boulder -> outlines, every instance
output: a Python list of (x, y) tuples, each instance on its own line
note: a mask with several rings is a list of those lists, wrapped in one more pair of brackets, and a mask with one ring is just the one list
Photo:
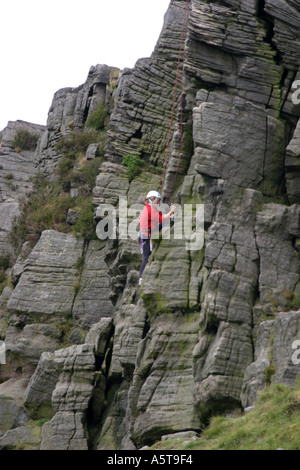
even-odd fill
[(0, 450), (36, 450), (40, 450), (41, 434), (41, 427), (33, 425), (26, 425), (28, 426), (23, 426), (7, 431), (5, 435), (0, 438)]

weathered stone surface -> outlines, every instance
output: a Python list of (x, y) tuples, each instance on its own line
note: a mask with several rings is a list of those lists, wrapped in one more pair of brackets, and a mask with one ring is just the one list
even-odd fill
[(248, 366), (252, 359), (251, 328), (247, 325), (240, 325), (233, 323), (229, 323), (221, 322), (215, 337), (204, 337), (194, 350), (194, 372), (196, 383), (194, 394), (195, 402), (200, 414), (200, 419), (204, 419), (212, 412), (221, 412), (232, 408), (239, 407), (240, 394), (243, 381), (244, 370)]
[[(49, 315), (60, 316), (66, 319), (72, 317), (85, 327), (89, 327), (92, 323), (96, 323), (103, 316), (110, 316), (112, 307), (109, 297), (110, 291), (109, 276), (107, 276), (107, 267), (104, 260), (105, 256), (102, 243), (95, 241), (91, 242), (85, 254), (84, 251), (84, 242), (72, 236), (50, 230), (43, 232), (39, 241), (26, 260), (21, 277), (8, 303), (8, 309), (11, 313), (35, 315), (39, 314), (44, 318)], [(84, 263), (82, 267), (79, 263), (84, 257)]]
[(276, 382), (284, 383), (288, 385), (294, 385), (300, 373), (299, 354), (294, 354), (299, 347), (299, 344), (293, 345), (294, 341), (299, 341), (299, 332), (300, 312), (298, 311), (280, 313), (277, 317), (274, 325), (275, 329), (274, 340), (272, 347), (272, 361), (273, 359), (275, 369), (274, 380)]
[(4, 434), (10, 429), (16, 426), (20, 418), (23, 414), (23, 410), (22, 405), (19, 404), (14, 398), (0, 395), (0, 437)]
[(25, 131), (39, 139), (45, 130), (45, 126), (38, 125), (22, 121), (13, 122), (9, 121), (7, 127), (1, 132), (0, 151), (0, 218), (1, 222), (0, 227), (0, 253), (8, 252), (13, 254), (13, 248), (8, 238), (14, 217), (19, 216), (19, 198), (24, 196), (31, 189), (32, 185), (31, 179), (36, 172), (35, 165), (35, 147), (29, 150), (24, 150), (20, 148), (15, 148), (14, 140), (19, 131)]
[(58, 360), (63, 360), (63, 368), (52, 394), (52, 404), (54, 412), (63, 411), (79, 411), (86, 412), (92, 392), (95, 367), (95, 358), (92, 350), (87, 344), (76, 345), (57, 351)]
[[(152, 173), (145, 171), (140, 175), (136, 176), (130, 184), (129, 182), (126, 168), (122, 165), (109, 162), (104, 162), (101, 166), (99, 175), (96, 180), (96, 184), (93, 193), (94, 196), (93, 201), (95, 205), (100, 206), (103, 204), (111, 204), (115, 206), (119, 205), (119, 197), (127, 197), (127, 202), (129, 207), (134, 204), (144, 204), (144, 199), (149, 191), (160, 187), (161, 177)], [(96, 213), (96, 217), (100, 219), (100, 208), (98, 207)]]
[(25, 450), (40, 450), (41, 434), (41, 427), (32, 425), (26, 425), (28, 426), (23, 426), (7, 431), (5, 435), (0, 438), (0, 450), (8, 450), (12, 449)]
[(83, 423), (84, 414), (79, 412), (64, 411), (56, 413), (52, 420), (44, 424), (42, 430), (42, 440), (40, 448), (42, 450), (87, 450), (87, 441)]
[(287, 193), (291, 204), (295, 202), (299, 202), (300, 196), (300, 121), (299, 119), (293, 135), (293, 136), (289, 144), (286, 149), (286, 158), (285, 162), (286, 168)]
[(300, 369), (297, 352), (298, 342), (295, 348), (294, 341), (299, 341), (299, 332), (300, 311), (287, 311), (278, 313), (275, 319), (262, 322), (259, 327), (256, 343), (255, 350), (254, 362), (249, 365), (245, 371), (243, 387), (241, 397), (243, 407), (245, 408), (253, 404), (257, 397), (257, 393), (265, 387), (271, 380), (289, 385), (295, 385), (296, 380), (299, 375)]
[(121, 385), (112, 386), (113, 399), (104, 420), (101, 424), (101, 432), (96, 440), (97, 449), (134, 449), (140, 446), (141, 442), (152, 442), (167, 432), (175, 432), (183, 428), (198, 429), (198, 421), (193, 405), (193, 391), (194, 383), (192, 371), (192, 351), (197, 341), (197, 330), (198, 314), (183, 315), (179, 314), (160, 315), (150, 321), (151, 325), (148, 333), (143, 318), (145, 313), (141, 300), (135, 305), (131, 303), (135, 295), (132, 280), (138, 276), (131, 272), (128, 277), (126, 288), (123, 295), (123, 304), (115, 319), (116, 323), (113, 350), (108, 380), (122, 380)]
[(130, 382), (123, 380), (121, 384), (115, 383), (117, 384), (112, 383), (108, 395), (106, 395), (109, 401), (106, 407), (103, 407), (105, 413), (101, 420), (99, 421), (100, 425), (97, 430), (95, 440), (92, 448), (99, 450), (115, 450), (122, 449), (129, 450), (136, 449), (136, 447), (130, 439), (130, 433), (126, 435), (126, 426), (128, 422), (126, 415), (128, 403), (128, 397), (130, 386)]
[(161, 33), (151, 58), (147, 58), (138, 60), (134, 69), (124, 69), (120, 75), (115, 97), (116, 101), (116, 106), (111, 116), (108, 146), (106, 153), (107, 159), (119, 163), (125, 154), (140, 154), (154, 164), (163, 165), (167, 135), (170, 122), (170, 114), (172, 107), (173, 93), (180, 41), (180, 34), (184, 13), (184, 3), (180, 1), (175, 1), (170, 3)]
[[(196, 148), (192, 162), (193, 167), (197, 166), (197, 172), (210, 177), (228, 180), (234, 185), (261, 190), (268, 196), (277, 192), (284, 165), (284, 127), (281, 121), (267, 114), (264, 107), (256, 105), (249, 101), (223, 93), (210, 93), (206, 102), (202, 102), (199, 107), (194, 108), (193, 127), (194, 140)], [(219, 138), (215, 139), (218, 133)]]
[[(76, 346), (72, 346), (52, 352), (44, 352), (41, 356), (37, 367), (29, 382), (23, 398), (24, 405), (27, 409), (30, 416), (34, 418), (38, 416), (49, 417), (56, 411), (68, 411), (71, 409), (76, 411), (78, 406), (81, 411), (86, 411), (86, 401), (90, 400), (91, 392), (91, 383), (95, 367), (95, 357), (100, 364), (103, 361), (108, 341), (112, 332), (112, 318), (103, 318), (100, 322), (93, 325), (86, 337), (86, 343)], [(84, 391), (85, 386), (87, 400), (83, 400)], [(79, 396), (79, 404), (76, 404), (76, 396)]]
[(90, 144), (86, 152), (86, 158), (87, 160), (91, 160), (95, 158), (97, 156), (98, 150), (98, 144)]
[(16, 312), (32, 314), (48, 315), (53, 314), (71, 316), (73, 301), (75, 296), (74, 285), (76, 281), (77, 270), (75, 266), (78, 259), (82, 256), (83, 248), (83, 240), (78, 240), (72, 236), (50, 230), (44, 231), (39, 241), (26, 260), (26, 266), (18, 283), (8, 304), (8, 310), (11, 312)]
[(200, 245), (200, 249), (189, 249), (188, 233), (186, 235), (183, 219), (179, 220), (176, 219), (176, 223), (182, 233), (182, 239), (178, 239), (174, 226), (170, 228), (166, 225), (162, 231), (162, 239), (158, 240), (153, 239), (153, 253), (151, 262), (146, 266), (143, 277), (144, 278), (141, 294), (148, 311), (153, 315), (157, 312), (172, 311), (179, 309), (183, 309), (187, 310), (199, 307), (199, 300), (203, 277), (200, 270), (202, 266), (204, 255)]
[(109, 394), (110, 399), (106, 406), (104, 406), (104, 400), (108, 401), (108, 397), (105, 397), (105, 393), (100, 393), (104, 376), (100, 377), (98, 397), (94, 397), (91, 407), (96, 424), (102, 415), (98, 412), (105, 409), (104, 419), (97, 426), (97, 431), (92, 447), (101, 450), (116, 449), (121, 448), (123, 438), (127, 441), (123, 448), (136, 449), (130, 438), (130, 434), (124, 438), (125, 430), (127, 421), (126, 418), (128, 399), (128, 393), (135, 367), (137, 352), (139, 347), (139, 343), (146, 333), (147, 329), (146, 311), (141, 301), (135, 304), (136, 296), (136, 289), (138, 278), (138, 272), (133, 270), (128, 273), (125, 286), (119, 308), (117, 308), (114, 317), (114, 332), (109, 369), (105, 372), (108, 374), (107, 381), (110, 385)]
[(78, 211), (77, 211), (73, 209), (69, 209), (67, 215), (66, 222), (71, 225), (74, 225), (78, 219), (79, 214)]
[(132, 270), (128, 275), (119, 310), (116, 311), (114, 317), (115, 327), (113, 349), (109, 375), (115, 379), (124, 377), (131, 379), (135, 367), (137, 350), (139, 342), (143, 339), (147, 312), (142, 301), (135, 303), (136, 287), (138, 279), (138, 273)]
[(111, 289), (111, 280), (108, 271), (108, 267), (105, 260), (106, 254), (103, 244), (99, 241), (91, 240), (84, 256), (84, 262), (80, 276), (80, 286), (72, 307), (72, 314), (75, 321), (77, 323), (85, 329), (90, 328), (93, 324), (98, 322), (103, 317), (110, 317), (113, 312), (113, 306), (110, 299)]
[(253, 10), (248, 12), (242, 11), (242, 9), (229, 6), (213, 4), (207, 5), (200, 2), (193, 2), (191, 11), (190, 22), (189, 46), (187, 50), (187, 70), (199, 79), (209, 83), (233, 87), (239, 95), (257, 102), (269, 103), (271, 93), (274, 80), (279, 80), (281, 69), (277, 65), (274, 59), (275, 54), (268, 40), (262, 41), (266, 36), (266, 23), (253, 14)]
[(94, 197), (94, 204), (98, 206), (103, 203), (117, 205), (119, 202), (119, 196), (126, 196), (127, 192), (129, 188), (129, 184), (125, 167), (115, 164), (106, 162), (101, 165), (100, 173), (96, 181), (96, 186), (93, 191)]
[(23, 402), (29, 416), (35, 419), (39, 418), (53, 418), (43, 426), (43, 437), (41, 447), (48, 450), (55, 449), (87, 449), (86, 435), (84, 430), (85, 416), (94, 394), (94, 384), (96, 367), (101, 367), (112, 332), (112, 318), (102, 318), (100, 322), (92, 326), (86, 337), (86, 343), (79, 345), (74, 345), (64, 349), (60, 349), (52, 353), (46, 351), (42, 354), (37, 367), (28, 384), (23, 397)]
[(112, 318), (104, 317), (99, 322), (92, 325), (87, 334), (85, 339), (85, 343), (86, 343), (91, 347), (94, 354), (98, 361), (98, 362), (102, 362), (106, 353), (109, 340), (113, 332), (113, 322)]
[(300, 57), (300, 51), (297, 36), (297, 32), (300, 26), (300, 10), (298, 2), (291, 2), (267, 0), (264, 7), (265, 12), (274, 18), (274, 43), (278, 49), (283, 59), (283, 62), (286, 67), (296, 71), (300, 64), (299, 55)]
[(51, 105), (49, 111), (47, 123), (47, 128), (43, 135), (36, 152), (36, 158), (38, 170), (52, 178), (58, 162), (61, 157), (56, 147), (60, 139), (64, 136), (68, 136), (73, 131), (77, 132), (83, 130), (88, 117), (95, 109), (100, 102), (108, 109), (112, 106), (111, 101), (111, 86), (116, 80), (119, 70), (116, 68), (98, 64), (90, 68), (87, 79), (84, 84), (76, 88), (65, 88), (58, 90), (55, 94)]
[(1, 296), (0, 297), (0, 309), (1, 309), (5, 310), (6, 308), (7, 303), (13, 291), (11, 287), (7, 286), (3, 289)]
[(23, 402), (29, 416), (33, 418), (51, 418), (53, 415), (52, 402), (51, 400), (53, 391), (56, 385), (63, 366), (64, 361), (54, 352), (43, 352), (40, 357), (39, 361), (34, 373), (31, 378), (25, 391), (23, 398)]
[(191, 439), (191, 440), (197, 436), (197, 433), (194, 431), (188, 431), (184, 432), (185, 431), (177, 433), (162, 436), (161, 440), (163, 441), (175, 439)]
[[(2, 436), (8, 431), (13, 428), (24, 425), (27, 421), (27, 417), (22, 402), (22, 397), (28, 381), (28, 377), (24, 378), (16, 377), (3, 381), (0, 385), (0, 436)], [(1, 365), (1, 369), (5, 366)]]
[(136, 445), (152, 442), (169, 432), (176, 432), (182, 429), (198, 429), (199, 424), (193, 404), (193, 398), (194, 380), (192, 368), (192, 351), (197, 340), (197, 332), (198, 314), (161, 315), (152, 321), (150, 329), (144, 340), (140, 343), (137, 357), (132, 386), (130, 390), (129, 407), (133, 420), (132, 439)]
[[(98, 102), (105, 103), (111, 113), (107, 145), (93, 194), (97, 221), (104, 217), (102, 203), (112, 204), (117, 221), (117, 235), (125, 228), (119, 221), (119, 197), (127, 197), (128, 205), (141, 202), (149, 189), (160, 189), (164, 170), (163, 197), (179, 204), (204, 204), (205, 244), (202, 250), (188, 249), (185, 239), (163, 239), (158, 241), (144, 273), (142, 288), (137, 287), (140, 252), (136, 240), (122, 239), (85, 243), (68, 235), (46, 232), (30, 254), (23, 252), (12, 272), (15, 289), (8, 302), (8, 314), (3, 315), (1, 334), (9, 344), (8, 361), (2, 381), (21, 373), (29, 381), (22, 403), (12, 407), (10, 426), (22, 427), (17, 413), (27, 411), (27, 417), (51, 419), (43, 427), (41, 449), (136, 449), (165, 435), (185, 431), (198, 432), (211, 414), (253, 405), (259, 390), (272, 380), (292, 384), (299, 373), (299, 365), (292, 362), (293, 346), (299, 330), (299, 295), (300, 214), (298, 173), (300, 108), (292, 102), (292, 83), (299, 78), (300, 55), (298, 44), (299, 5), (295, 2), (228, 0), (226, 4), (191, 1), (187, 37), (183, 44), (184, 68), (179, 70), (178, 94), (175, 100), (173, 126), (168, 140), (180, 41), (186, 1), (173, 0), (166, 14), (162, 31), (152, 56), (138, 61), (134, 69), (123, 69), (112, 97), (112, 80), (116, 72), (106, 66), (92, 67), (86, 83), (78, 88), (59, 90), (53, 100), (46, 129), (40, 141), (36, 155), (38, 168), (51, 177), (59, 158), (55, 145), (61, 137), (83, 129), (87, 118)], [(121, 158), (126, 154), (139, 155), (145, 162), (142, 173), (130, 182)], [(96, 154), (96, 142), (87, 152), (88, 160)], [(5, 395), (13, 406), (12, 395)], [(164, 168), (167, 142), (168, 158)]]
[[(53, 359), (42, 355), (45, 352), (54, 353), (63, 344), (82, 343), (89, 328), (103, 317), (111, 317), (113, 308), (110, 298), (110, 279), (104, 259), (106, 255), (102, 242), (92, 241), (84, 251), (84, 242), (72, 236), (52, 231), (45, 231), (42, 235), (38, 243), (25, 260), (19, 262), (19, 267), (15, 275), (19, 280), (7, 304), (9, 315), (3, 325), (5, 335), (6, 355), (7, 361), (0, 371), (2, 380), (16, 376), (21, 369), (23, 376), (31, 376), (41, 356), (46, 363), (38, 366), (37, 376), (41, 371), (37, 391), (34, 386), (30, 391), (33, 396), (27, 397), (29, 413), (35, 416), (52, 414), (50, 407), (52, 390), (59, 368), (52, 368)], [(45, 394), (45, 399), (35, 399), (35, 391)], [(37, 380), (35, 375), (31, 380)]]
[(260, 303), (269, 303), (269, 308), (285, 307), (290, 299), (299, 279), (299, 260), (295, 251), (293, 240), (290, 231), (290, 223), (299, 228), (299, 215), (293, 216), (293, 211), (289, 208), (285, 206), (276, 204), (265, 204), (257, 215), (257, 221), (255, 229), (256, 233), (256, 240), (259, 254), (260, 264), (259, 289), (260, 293)]
[(61, 342), (62, 333), (61, 329), (56, 326), (52, 325), (33, 323), (29, 323), (23, 327), (10, 325), (7, 330), (5, 340), (7, 355), (10, 354), (25, 359), (25, 358), (29, 361), (37, 362), (43, 351), (53, 351), (58, 348)]

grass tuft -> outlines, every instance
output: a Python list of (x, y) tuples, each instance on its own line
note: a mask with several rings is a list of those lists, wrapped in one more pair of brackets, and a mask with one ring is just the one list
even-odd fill
[(152, 450), (165, 450), (169, 449), (182, 450), (275, 450), (279, 448), (286, 450), (300, 450), (300, 379), (294, 388), (281, 384), (272, 384), (259, 394), (254, 409), (250, 412), (234, 418), (227, 418), (223, 416), (218, 416), (212, 417), (209, 425), (203, 432), (200, 437), (187, 443), (186, 440), (171, 440), (158, 442), (150, 448)]

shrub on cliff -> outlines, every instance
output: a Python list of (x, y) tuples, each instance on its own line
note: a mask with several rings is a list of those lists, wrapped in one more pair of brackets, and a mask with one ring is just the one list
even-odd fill
[[(26, 198), (21, 199), (20, 204), (20, 215), (14, 219), (10, 236), (10, 241), (18, 255), (24, 242), (29, 241), (31, 246), (34, 246), (43, 231), (52, 229), (66, 233), (73, 231), (74, 234), (88, 240), (96, 238), (95, 227), (93, 216), (94, 209), (91, 200), (91, 195), (101, 159), (97, 158), (91, 161), (86, 162), (76, 174), (73, 173), (73, 168), (71, 166), (66, 173), (61, 172), (58, 184), (51, 182), (43, 175), (39, 174), (33, 179), (33, 188)], [(67, 190), (73, 180), (80, 183), (84, 189), (80, 198), (72, 198), (70, 194)], [(73, 207), (79, 214), (78, 219), (74, 226), (72, 227), (66, 222), (68, 210)], [(61, 166), (60, 172), (65, 167)]]
[(106, 118), (108, 115), (108, 111), (103, 103), (99, 103), (96, 108), (89, 116), (86, 122), (86, 126), (90, 128), (92, 128), (96, 130), (100, 130), (104, 129), (106, 120)]
[(72, 132), (69, 136), (63, 137), (60, 139), (56, 146), (57, 151), (65, 157), (69, 157), (75, 160), (79, 156), (85, 153), (87, 149), (90, 144), (98, 142), (103, 136), (97, 132), (90, 132)]
[[(90, 191), (94, 187), (95, 179), (97, 175), (101, 160), (104, 154), (104, 150), (106, 139), (106, 134), (97, 132), (76, 132), (78, 133), (73, 133), (68, 137), (63, 137), (58, 143), (56, 147), (58, 151), (62, 156), (57, 166), (56, 171), (58, 182), (62, 187), (64, 191), (69, 191), (73, 182), (81, 185), (87, 185)], [(89, 145), (95, 143), (99, 144), (98, 149), (98, 154), (96, 158), (87, 162), (85, 158), (85, 155)]]
[(123, 157), (122, 165), (123, 164), (127, 169), (127, 173), (129, 181), (133, 181), (134, 177), (140, 174), (144, 165), (144, 162), (139, 156), (135, 155), (127, 155)]
[(43, 230), (52, 229), (64, 232), (70, 231), (70, 227), (66, 222), (66, 217), (68, 209), (73, 203), (70, 195), (60, 190), (59, 186), (48, 181), (45, 176), (38, 174), (33, 180), (33, 188), (26, 198), (21, 199), (20, 204), (20, 216), (14, 219), (12, 229), (10, 233), (10, 241), (14, 247), (17, 253), (20, 252), (22, 246), (25, 241), (29, 241), (32, 246), (37, 242)]
[[(70, 136), (62, 138), (57, 145), (57, 149), (62, 155), (56, 169), (56, 182), (50, 182), (43, 174), (37, 174), (33, 179), (33, 189), (20, 202), (20, 215), (14, 219), (10, 236), (10, 241), (18, 255), (24, 242), (28, 240), (33, 247), (38, 240), (42, 231), (51, 229), (67, 233), (72, 231), (76, 235), (88, 240), (96, 238), (95, 225), (93, 214), (94, 210), (91, 199), (93, 190), (104, 150), (106, 134), (97, 132), (74, 132)], [(92, 143), (99, 144), (97, 157), (87, 161), (86, 154), (87, 148)], [(73, 207), (78, 213), (78, 219), (72, 227), (67, 222), (67, 213)], [(78, 197), (71, 197), (70, 190), (73, 185), (78, 189)]]
[(78, 218), (74, 225), (72, 226), (72, 230), (74, 234), (78, 237), (82, 238), (87, 241), (97, 238), (96, 233), (96, 223), (94, 219), (94, 207), (91, 198), (89, 198), (78, 201), (77, 205), (74, 209), (78, 211)]
[(11, 257), (9, 253), (3, 253), (5, 254), (0, 255), (0, 269), (4, 271), (5, 271), (9, 268), (10, 264)]
[(17, 132), (13, 141), (13, 148), (18, 152), (24, 150), (31, 150), (35, 149), (39, 137), (29, 132), (28, 130), (24, 129), (19, 129)]

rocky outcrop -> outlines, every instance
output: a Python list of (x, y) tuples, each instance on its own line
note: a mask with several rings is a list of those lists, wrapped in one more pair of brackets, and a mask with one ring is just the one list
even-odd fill
[(275, 320), (266, 320), (260, 324), (256, 340), (254, 361), (245, 370), (243, 387), (241, 396), (243, 408), (254, 404), (257, 397), (257, 393), (265, 387), (272, 380), (290, 385), (294, 385), (297, 378), (300, 372), (299, 361), (292, 358), (295, 352), (294, 342), (299, 339), (298, 331), (299, 331), (300, 311), (287, 311), (278, 313)]
[[(13, 248), (10, 243), (9, 236), (12, 226), (13, 219), (19, 214), (19, 198), (24, 197), (28, 191), (32, 189), (32, 178), (36, 172), (35, 167), (35, 153), (37, 142), (45, 130), (44, 126), (33, 124), (23, 121), (18, 121), (14, 122), (9, 122), (6, 128), (1, 132), (0, 149), (0, 216), (1, 220), (0, 231), (0, 254), (13, 253)], [(34, 138), (32, 145), (21, 147), (22, 142), (15, 141), (20, 132), (25, 132)]]
[[(106, 349), (112, 332), (112, 319), (106, 318), (93, 326), (83, 345), (73, 346), (56, 352), (52, 360), (53, 364), (52, 370), (61, 370), (53, 390), (51, 398), (54, 415), (52, 419), (43, 426), (41, 448), (43, 450), (88, 450), (88, 437), (85, 429), (86, 423), (86, 414), (88, 410), (89, 403), (97, 399), (105, 386), (105, 373), (102, 367)], [(43, 402), (46, 398), (43, 393), (36, 395), (36, 385), (40, 383), (43, 385), (43, 368), (41, 365), (41, 371), (36, 373), (28, 387), (25, 403), (26, 406)], [(101, 382), (101, 387), (95, 384)], [(39, 390), (43, 392), (43, 386)]]
[(102, 317), (111, 317), (113, 310), (110, 295), (110, 287), (103, 245), (99, 241), (91, 242), (88, 248), (84, 248), (84, 241), (69, 235), (49, 230), (44, 231), (39, 241), (25, 261), (17, 284), (7, 304), (8, 314), (5, 340), (7, 361), (6, 368), (10, 367), (12, 374), (14, 369), (20, 368), (28, 375), (32, 373), (42, 353), (46, 351), (53, 352), (64, 342), (69, 343), (80, 343), (91, 325), (98, 322)]
[(88, 118), (101, 102), (108, 110), (113, 106), (112, 93), (119, 71), (117, 68), (104, 65), (97, 65), (90, 68), (86, 82), (81, 86), (74, 88), (65, 88), (58, 90), (55, 94), (51, 105), (49, 111), (46, 130), (42, 138), (39, 143), (36, 154), (36, 163), (39, 171), (53, 178), (53, 174), (61, 155), (57, 148), (57, 144), (61, 138), (69, 135), (73, 132), (81, 131), (84, 127)]
[[(137, 286), (140, 255), (138, 243), (129, 237), (85, 242), (80, 238), (50, 230), (45, 231), (30, 254), (24, 252), (12, 270), (14, 288), (7, 301), (7, 310), (1, 316), (0, 333), (6, 344), (7, 363), (1, 370), (0, 398), (7, 406), (1, 429), (0, 447), (7, 448), (20, 445), (45, 449), (136, 449), (154, 442), (163, 436), (183, 432), (198, 433), (212, 414), (244, 409), (254, 404), (259, 391), (272, 380), (293, 385), (300, 372), (298, 361), (293, 360), (294, 343), (298, 338), (300, 311), (299, 253), (300, 247), (300, 209), (298, 177), (300, 108), (292, 102), (292, 85), (299, 75), (300, 54), (296, 43), (300, 11), (296, 2), (261, 2), (228, 0), (226, 4), (191, 1), (187, 35), (184, 45), (183, 95), (175, 97), (174, 119), (164, 180), (162, 176), (170, 123), (179, 46), (186, 5), (185, 0), (172, 0), (157, 44), (151, 57), (139, 60), (133, 70), (122, 70), (113, 94), (110, 86), (115, 72), (107, 66), (92, 67), (86, 83), (79, 88), (60, 90), (54, 97), (46, 129), (38, 145), (37, 168), (52, 178), (60, 156), (55, 146), (60, 136), (84, 129), (87, 116), (98, 102), (106, 103), (111, 114), (105, 153), (93, 191), (96, 221), (104, 217), (102, 203), (109, 203), (114, 208), (117, 235), (123, 230), (118, 209), (119, 198), (127, 198), (127, 204), (141, 203), (149, 189), (161, 189), (166, 200), (176, 203), (184, 211), (184, 204), (204, 205), (204, 232), (197, 249), (173, 234), (155, 240), (153, 252), (144, 272), (142, 288)], [(131, 181), (122, 160), (128, 154), (139, 156), (144, 162), (142, 172)], [(35, 428), (22, 429), (29, 418), (47, 420), (38, 436)], [(19, 383), (19, 396), (12, 396), (11, 379)], [(92, 146), (89, 150), (90, 159), (96, 152)]]

